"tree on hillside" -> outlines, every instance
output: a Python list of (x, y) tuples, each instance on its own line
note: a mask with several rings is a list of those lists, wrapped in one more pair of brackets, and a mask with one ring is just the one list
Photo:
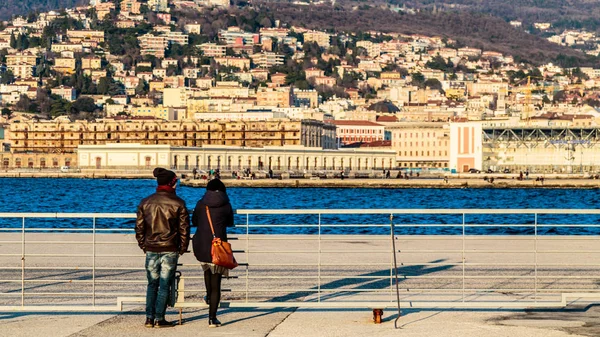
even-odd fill
[(79, 97), (72, 105), (77, 111), (90, 112), (96, 111), (97, 107), (93, 98), (89, 97)]
[(0, 84), (9, 84), (13, 82), (14, 82), (15, 78), (11, 70), (7, 70), (0, 75)]
[(410, 83), (412, 85), (414, 85), (420, 88), (424, 88), (425, 78), (420, 72), (416, 72), (411, 75), (412, 79)]

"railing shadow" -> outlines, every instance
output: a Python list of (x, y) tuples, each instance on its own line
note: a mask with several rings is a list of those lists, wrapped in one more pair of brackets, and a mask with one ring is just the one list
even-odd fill
[[(393, 273), (393, 269), (383, 269), (378, 271), (357, 275), (357, 277), (368, 277), (367, 281), (359, 278), (344, 278), (330, 282), (321, 284), (320, 288), (329, 290), (343, 287), (356, 286), (353, 288), (340, 289), (339, 292), (323, 294), (320, 295), (321, 300), (326, 299), (332, 299), (359, 293), (355, 291), (344, 291), (345, 289), (350, 290), (365, 289), (365, 292), (372, 292), (366, 289), (389, 289), (391, 284), (390, 281), (390, 272)], [(432, 267), (421, 265), (406, 266), (398, 268), (398, 275), (418, 275), (420, 276), (430, 274), (447, 270), (452, 268), (452, 265), (443, 265)], [(275, 302), (283, 302), (303, 299), (308, 296), (317, 294), (317, 291), (311, 292), (299, 291), (281, 296), (275, 297), (270, 301)], [(430, 263), (441, 263), (445, 260), (435, 260)], [(381, 279), (370, 280), (370, 277), (381, 277)], [(399, 276), (398, 282), (405, 280)], [(318, 287), (313, 287), (310, 289), (318, 290)], [(311, 299), (311, 301), (317, 301), (317, 299)]]

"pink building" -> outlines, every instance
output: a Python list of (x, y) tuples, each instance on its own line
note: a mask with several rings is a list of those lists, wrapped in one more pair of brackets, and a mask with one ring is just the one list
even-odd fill
[(385, 139), (384, 126), (375, 122), (359, 120), (334, 120), (330, 122), (335, 125), (337, 137), (340, 145), (345, 145), (358, 142), (369, 142), (382, 141)]

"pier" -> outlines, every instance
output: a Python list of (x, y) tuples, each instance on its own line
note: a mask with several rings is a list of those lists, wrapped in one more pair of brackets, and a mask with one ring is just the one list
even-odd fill
[[(592, 305), (600, 299), (600, 254), (596, 235), (537, 235), (545, 228), (564, 228), (565, 224), (538, 222), (542, 215), (579, 214), (600, 214), (596, 210), (238, 210), (239, 214), (247, 216), (247, 223), (237, 225), (238, 232), (231, 241), (241, 266), (232, 271), (233, 278), (223, 281), (223, 301), (220, 313), (224, 326), (214, 330), (207, 328), (202, 273), (192, 254), (186, 254), (179, 261), (185, 284), (176, 308), (169, 311), (167, 317), (176, 321), (182, 308), (182, 326), (150, 333), (170, 336), (184, 334), (271, 336), (361, 336), (371, 334), (386, 336), (496, 336), (508, 334), (518, 336), (593, 336), (599, 311)], [(22, 227), (2, 228), (0, 244), (0, 318), (3, 322), (3, 331), (15, 336), (26, 336), (45, 330), (49, 336), (144, 336), (150, 332), (142, 326), (145, 282), (144, 257), (137, 247), (131, 229), (96, 227), (98, 219), (133, 219), (133, 214), (2, 213), (0, 217), (17, 221)], [(463, 235), (399, 235), (380, 235), (327, 235), (325, 229), (334, 226), (353, 228), (378, 228), (397, 231), (420, 224), (391, 223), (334, 225), (323, 220), (329, 215), (342, 213), (382, 215), (421, 214), (448, 214), (462, 216), (463, 222), (435, 225), (456, 228)], [(534, 230), (525, 235), (471, 235), (468, 231), (483, 227), (503, 227), (507, 224), (474, 224), (464, 220), (476, 214), (520, 214), (536, 221), (518, 225)], [(250, 234), (252, 228), (269, 227), (253, 221), (255, 216), (298, 214), (317, 216), (319, 222), (302, 224), (280, 223), (292, 230), (290, 235)], [(81, 218), (82, 226), (75, 228), (37, 228), (34, 219), (59, 220)], [(402, 315), (397, 322), (396, 295), (394, 269), (399, 273), (398, 286)], [(382, 325), (373, 325), (370, 311), (377, 308), (384, 310)], [(570, 226), (597, 227), (593, 223)], [(393, 250), (398, 259), (394, 265)]]

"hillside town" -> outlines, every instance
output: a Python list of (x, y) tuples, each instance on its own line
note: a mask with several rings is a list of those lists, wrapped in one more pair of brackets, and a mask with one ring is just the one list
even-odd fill
[[(242, 8), (221, 0), (92, 0), (88, 6), (28, 15), (0, 23), (0, 97), (2, 149), (0, 159), (3, 170), (56, 170), (64, 167), (86, 169), (147, 168), (162, 164), (179, 170), (200, 170), (351, 171), (385, 170), (427, 172), (493, 172), (588, 173), (600, 171), (600, 109), (600, 69), (589, 67), (564, 68), (554, 64), (531, 65), (494, 51), (463, 45), (444, 37), (380, 32), (341, 32), (313, 30), (289, 25), (247, 5)], [(592, 34), (565, 32), (549, 40), (570, 46), (597, 40)], [(219, 15), (234, 10), (236, 15)]]

